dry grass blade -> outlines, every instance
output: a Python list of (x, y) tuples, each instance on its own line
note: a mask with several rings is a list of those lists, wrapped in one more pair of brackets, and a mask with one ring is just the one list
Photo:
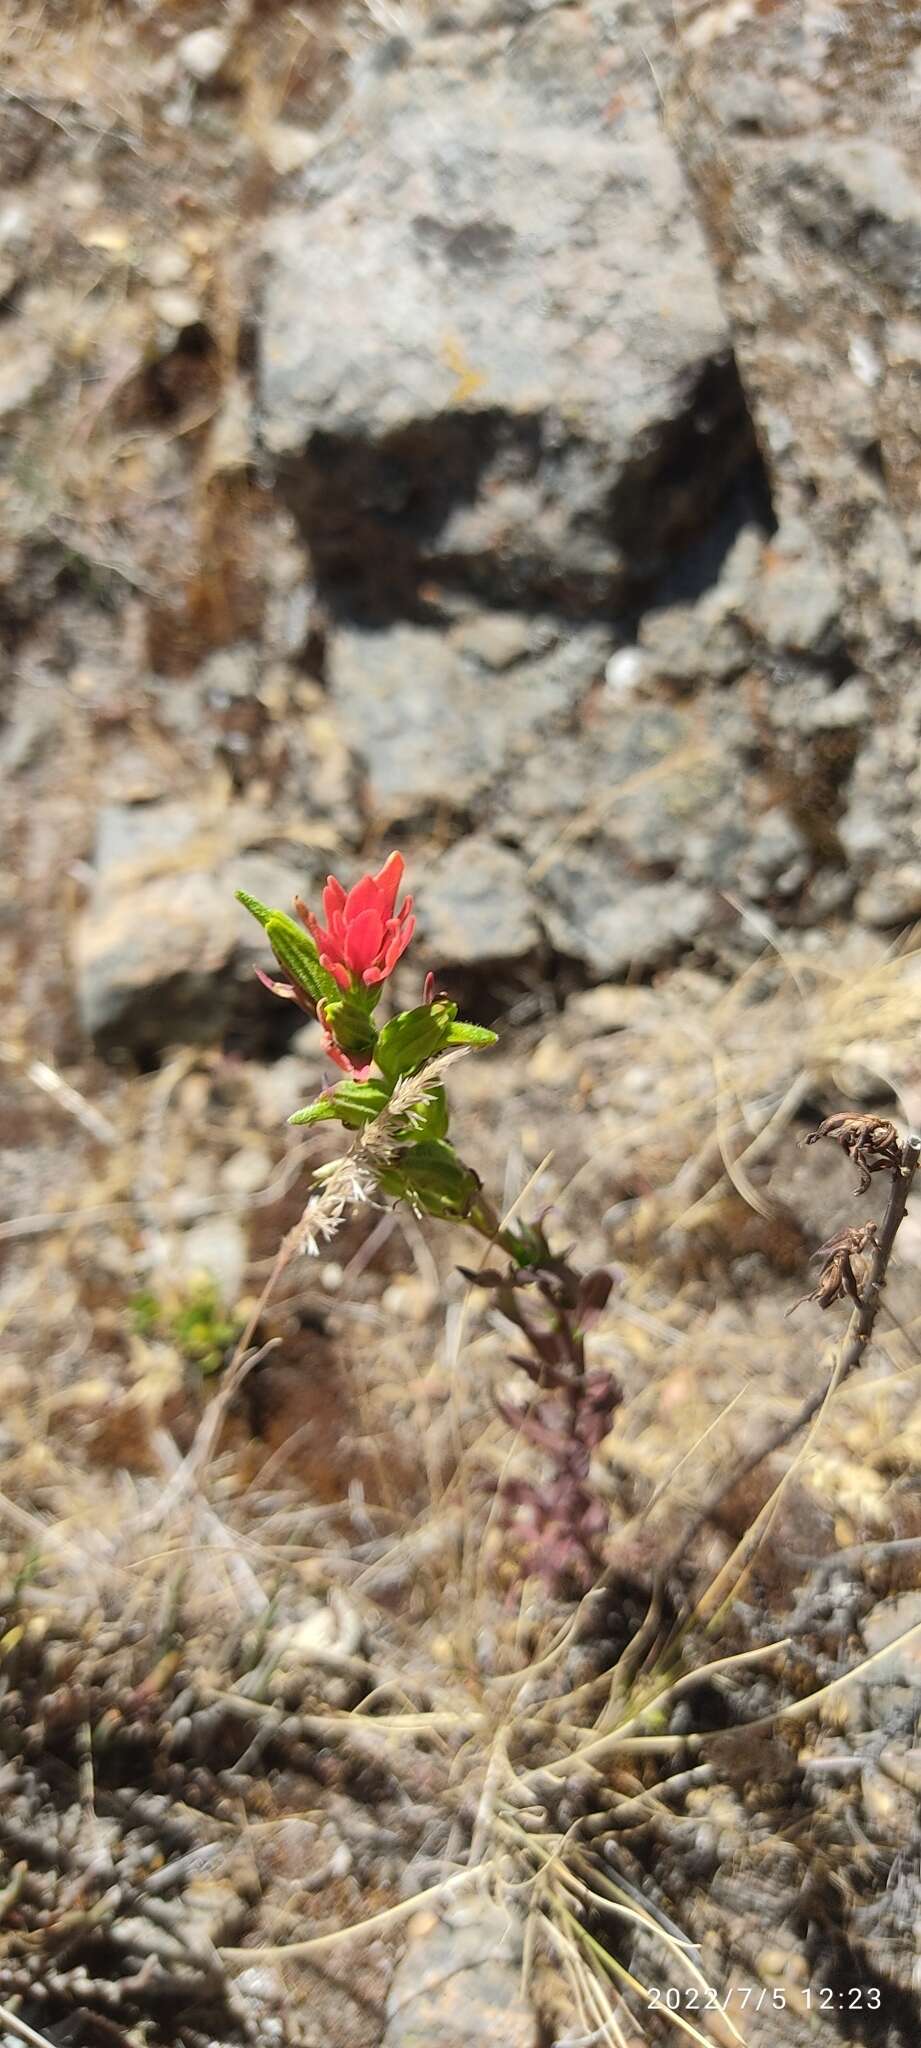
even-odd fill
[(835, 1697), (849, 1685), (864, 1678), (873, 1669), (887, 1658), (895, 1659), (899, 1654), (921, 1637), (921, 1620), (846, 1672), (812, 1694), (779, 1709), (775, 1715), (748, 1725), (753, 1729), (763, 1726), (774, 1726), (777, 1722), (804, 1719), (813, 1714), (818, 1706)]
[[(625, 1985), (643, 2007), (649, 2005), (649, 1988), (621, 1963), (566, 1909), (561, 1909), (563, 1921), (572, 1929), (574, 1939), (581, 1942), (602, 1973)], [(710, 2041), (679, 2011), (672, 2009), (663, 2003), (657, 2010), (661, 2018), (698, 2044), (698, 2048), (712, 2048), (712, 2035)]]
[(435, 1885), (352, 1925), (292, 1943), (245, 1948), (225, 1947), (219, 1951), (223, 1961), (249, 1965), (255, 1962), (301, 1960), (327, 1953), (346, 1944), (357, 1936), (376, 1934), (396, 1926), (416, 1912), (441, 1905), (482, 1880), (480, 1871), (464, 1869)]
[(0, 2022), (6, 2030), (31, 2048), (53, 2048), (53, 2044), (47, 2036), (38, 2032), (23, 2021), (5, 2005), (0, 2005)]
[(466, 1055), (468, 1048), (460, 1045), (436, 1056), (419, 1072), (399, 1080), (385, 1109), (358, 1132), (346, 1154), (323, 1170), (321, 1191), (311, 1197), (301, 1218), (289, 1236), (293, 1253), (304, 1250), (316, 1256), (321, 1242), (333, 1235), (348, 1209), (372, 1198), (379, 1171), (387, 1167), (399, 1145), (399, 1129), (424, 1102), (449, 1068)]

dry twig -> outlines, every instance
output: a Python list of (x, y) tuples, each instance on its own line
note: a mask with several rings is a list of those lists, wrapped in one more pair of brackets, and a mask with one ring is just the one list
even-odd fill
[(852, 1260), (877, 1244), (877, 1225), (871, 1221), (861, 1226), (845, 1227), (819, 1248), (813, 1256), (813, 1261), (823, 1260), (822, 1269), (817, 1287), (798, 1301), (786, 1314), (790, 1315), (806, 1301), (815, 1301), (824, 1310), (846, 1295), (857, 1306), (861, 1305), (861, 1296)]
[[(921, 1156), (921, 1138), (911, 1135), (900, 1150), (893, 1172), (892, 1188), (884, 1217), (878, 1231), (862, 1296), (855, 1303), (834, 1378), (835, 1390), (860, 1366), (871, 1338), (895, 1239), (905, 1215), (908, 1198)], [(710, 1519), (718, 1506), (763, 1460), (789, 1443), (816, 1415), (829, 1391), (825, 1383), (813, 1390), (793, 1416), (779, 1422), (754, 1451), (729, 1473), (708, 1500), (689, 1533), (682, 1538), (682, 1553), (706, 1520)], [(851, 1155), (862, 1165), (855, 1151)]]
[(872, 1174), (884, 1171), (898, 1174), (902, 1157), (901, 1143), (895, 1126), (889, 1121), (870, 1114), (843, 1111), (828, 1117), (804, 1141), (808, 1146), (827, 1138), (837, 1143), (858, 1167), (861, 1176), (856, 1193), (863, 1194), (870, 1188)]

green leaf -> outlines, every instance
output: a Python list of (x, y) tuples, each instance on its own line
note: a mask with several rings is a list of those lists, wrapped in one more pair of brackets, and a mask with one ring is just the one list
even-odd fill
[(149, 1337), (155, 1334), (162, 1319), (162, 1305), (158, 1297), (151, 1291), (145, 1290), (132, 1297), (128, 1304), (135, 1332), (142, 1337)]
[(394, 1165), (379, 1172), (378, 1181), (383, 1192), (407, 1201), (416, 1209), (437, 1218), (462, 1218), (468, 1215), (478, 1196), (481, 1184), (475, 1172), (461, 1161), (451, 1145), (443, 1140), (423, 1140), (402, 1152)]
[(333, 976), (320, 965), (316, 946), (307, 933), (291, 918), (284, 913), (272, 911), (265, 925), (266, 934), (278, 962), (298, 985), (305, 990), (315, 1003), (340, 999), (342, 994)]
[(335, 1120), (352, 1129), (358, 1129), (372, 1121), (388, 1106), (391, 1090), (383, 1083), (376, 1081), (357, 1082), (346, 1079), (330, 1094), (321, 1096), (315, 1103), (297, 1112), (288, 1119), (290, 1124), (298, 1126), (309, 1125), (322, 1121)]
[(305, 1126), (329, 1120), (336, 1121), (342, 1120), (332, 1095), (323, 1095), (314, 1102), (291, 1115), (287, 1120), (289, 1125), (298, 1126)]
[(236, 900), (240, 902), (266, 930), (270, 918), (278, 914), (270, 909), (253, 896), (243, 889), (238, 889), (235, 893)]
[(383, 1027), (375, 1047), (375, 1061), (388, 1079), (393, 1080), (413, 1073), (447, 1045), (456, 1012), (456, 1005), (438, 1002), (423, 1005), (394, 1017)]
[(204, 1274), (190, 1289), (189, 1294), (176, 1306), (169, 1323), (170, 1333), (184, 1356), (205, 1376), (210, 1376), (222, 1368), (243, 1325), (223, 1308), (215, 1282)]
[(286, 913), (269, 907), (243, 889), (237, 889), (236, 898), (264, 928), (276, 958), (295, 983), (307, 993), (314, 1002), (340, 998), (342, 993), (334, 979), (320, 964), (316, 945), (305, 929)]
[(366, 1063), (375, 1051), (378, 1034), (367, 1007), (359, 997), (350, 993), (325, 1003), (324, 1014), (328, 1027), (337, 1043), (343, 1050)]
[(466, 1045), (476, 1048), (493, 1046), (498, 1040), (498, 1034), (486, 1028), (460, 1020), (452, 1022), (445, 1042), (449, 1045)]
[(449, 1114), (446, 1093), (443, 1085), (435, 1084), (422, 1101), (408, 1113), (406, 1125), (400, 1135), (407, 1135), (417, 1140), (441, 1140), (447, 1135), (449, 1121)]

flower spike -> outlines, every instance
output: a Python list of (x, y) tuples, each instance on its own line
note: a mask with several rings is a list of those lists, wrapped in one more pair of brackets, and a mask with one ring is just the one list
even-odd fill
[(405, 866), (401, 854), (393, 852), (377, 875), (365, 874), (347, 894), (339, 880), (330, 875), (322, 896), (326, 927), (300, 899), (296, 899), (296, 911), (317, 945), (320, 963), (345, 993), (357, 983), (368, 988), (386, 980), (409, 944), (415, 929), (412, 896), (407, 896), (398, 912), (395, 905)]

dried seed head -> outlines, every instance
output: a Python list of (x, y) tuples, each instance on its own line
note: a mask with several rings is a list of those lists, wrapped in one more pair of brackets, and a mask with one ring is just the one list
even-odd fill
[(862, 1305), (862, 1299), (852, 1263), (852, 1259), (877, 1246), (877, 1225), (871, 1221), (862, 1225), (843, 1229), (821, 1246), (813, 1255), (813, 1259), (823, 1261), (817, 1287), (793, 1306), (798, 1308), (802, 1301), (815, 1301), (824, 1310), (846, 1295), (858, 1306)]
[(895, 1127), (890, 1121), (871, 1114), (848, 1112), (834, 1114), (825, 1119), (803, 1142), (810, 1145), (827, 1138), (838, 1144), (858, 1168), (861, 1176), (857, 1192), (864, 1193), (869, 1188), (872, 1174), (885, 1171), (895, 1175), (901, 1172), (901, 1141)]

